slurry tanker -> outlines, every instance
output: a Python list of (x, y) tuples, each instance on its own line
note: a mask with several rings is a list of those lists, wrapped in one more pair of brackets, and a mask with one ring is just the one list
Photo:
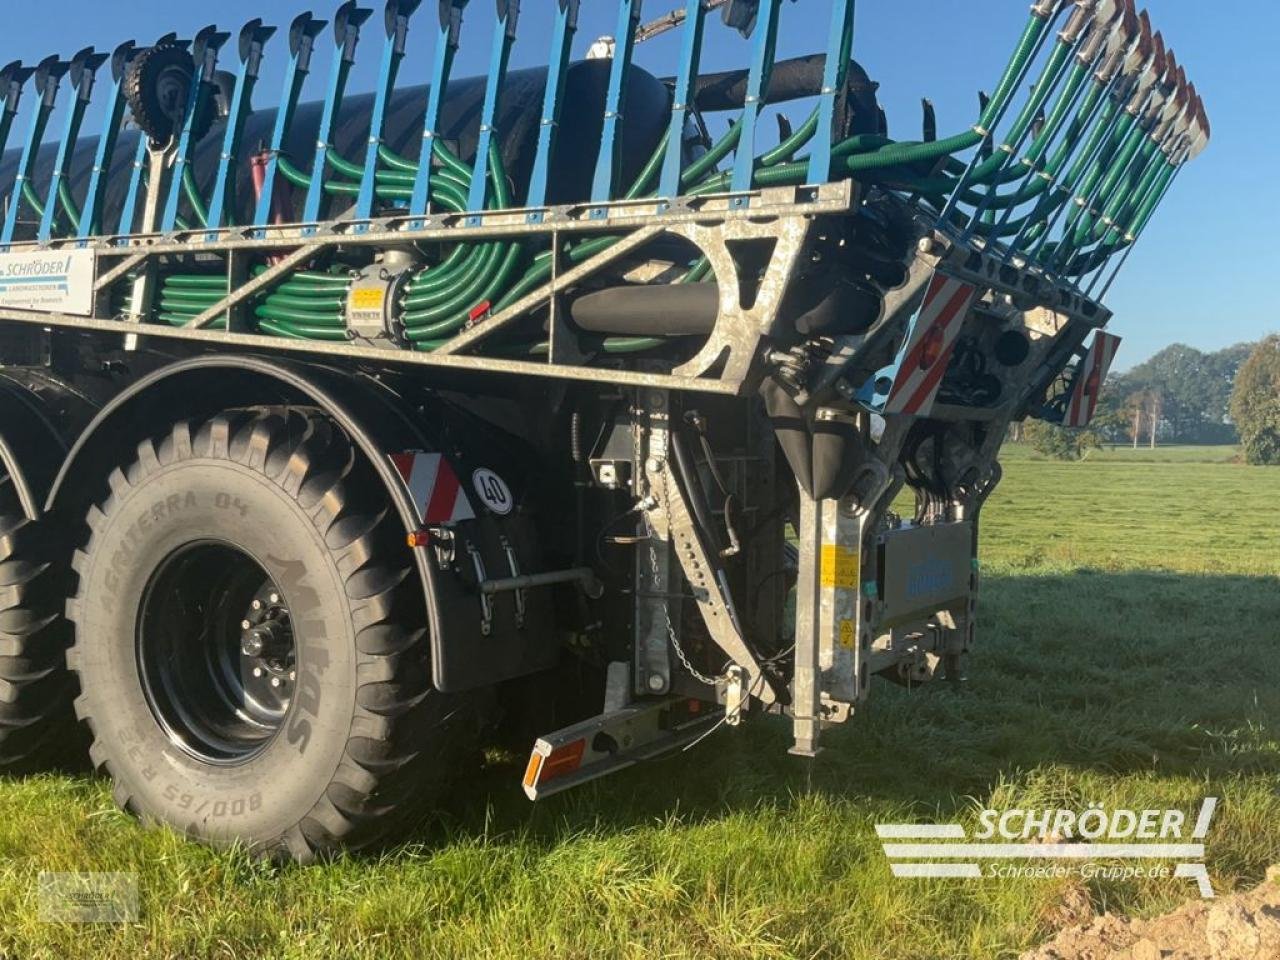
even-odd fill
[[(1210, 139), (1204, 105), (1171, 50), (1131, 0), (1038, 0), (1008, 62), (968, 127), (944, 137), (927, 102), (919, 138), (892, 140), (871, 80), (854, 60), (854, 0), (696, 0), (646, 21), (639, 0), (597, 0), (617, 25), (600, 40), (578, 33), (580, 0), (393, 0), (377, 11), (347, 1), (328, 22), (303, 13), (282, 31), (254, 19), (234, 35), (216, 28), (0, 68), (0, 764), (15, 771), (49, 763), (83, 743), (124, 809), (212, 842), (243, 842), (264, 856), (303, 859), (380, 840), (467, 769), (494, 731), (532, 748), (518, 775), (530, 799), (545, 797), (771, 714), (792, 726), (795, 755), (815, 756), (824, 731), (862, 709), (876, 677), (909, 686), (959, 678), (975, 642), (980, 510), (1002, 475), (996, 458), (1011, 421), (1087, 426), (1117, 346), (1103, 298), (1179, 172)], [(519, 30), (551, 42), (542, 67), (511, 67)], [(822, 38), (812, 55), (778, 61), (778, 37), (804, 31)], [(453, 76), (463, 42), (489, 50), (483, 77)], [(710, 45), (746, 54), (740, 70), (702, 70)], [(348, 92), (357, 56), (378, 67), (372, 92)], [(258, 82), (265, 61), (283, 69), (283, 90)], [(665, 70), (645, 70), (645, 53), (665, 48)]]

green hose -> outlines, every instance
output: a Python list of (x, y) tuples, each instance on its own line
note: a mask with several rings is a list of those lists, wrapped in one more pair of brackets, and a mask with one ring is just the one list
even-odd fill
[[(1057, 149), (1044, 166), (1042, 174), (1013, 197), (991, 200), (992, 207), (1002, 208), (1039, 198), (1035, 208), (1025, 216), (989, 230), (981, 231), (988, 238), (1002, 238), (1016, 235), (1026, 230), (1025, 236), (1032, 244), (1039, 237), (1047, 222), (1071, 197), (1074, 185), (1073, 176), (1060, 177), (1060, 173), (1085, 132), (1097, 121), (1090, 143), (1095, 147), (1108, 122), (1105, 115), (1099, 122), (1098, 112), (1105, 101), (1106, 86), (1099, 81), (1091, 87)], [(1085, 156), (1089, 154), (1091, 147), (1086, 147)], [(1077, 169), (1083, 170), (1082, 164), (1077, 164)]]
[[(893, 142), (882, 136), (857, 135), (833, 145), (831, 175), (884, 183), (911, 192), (939, 208), (965, 177), (966, 190), (956, 199), (966, 206), (984, 206), (983, 222), (973, 228), (991, 237), (1035, 230), (1074, 195), (1103, 197), (1104, 223), (1139, 219), (1147, 212), (1144, 198), (1162, 180), (1127, 123), (1107, 136), (1115, 111), (1100, 83), (1091, 88), (1068, 125), (1068, 115), (1092, 69), (1079, 63), (1068, 73), (1073, 44), (1057, 42), (1029, 97), (1004, 134), (1004, 147), (968, 166), (955, 155), (979, 147), (1002, 117), (1051, 26), (1050, 20), (1032, 16), (994, 92), (973, 129), (932, 142)], [(440, 261), (418, 272), (407, 285), (399, 305), (407, 339), (419, 350), (434, 350), (464, 328), (478, 304), (499, 313), (551, 278), (552, 251), (532, 252), (526, 242), (494, 239), (455, 244)], [(296, 338), (345, 339), (346, 276), (296, 273), (256, 300), (255, 312), (262, 332)], [(815, 137), (819, 115), (817, 109), (787, 137), (755, 160), (754, 188), (806, 183), (810, 163), (796, 154)], [(742, 125), (738, 123), (681, 172), (681, 192), (695, 197), (730, 187), (732, 175), (717, 168), (740, 144)], [(432, 195), (440, 210), (465, 213), (473, 170), (437, 139), (432, 140)], [(161, 296), (162, 316), (182, 317), (218, 301), (225, 293), (225, 280), (215, 277), (171, 277)], [(380, 145), (375, 194), (386, 202), (411, 198), (419, 164)], [(365, 169), (330, 150), (326, 159), (336, 178), (324, 184), (329, 194), (355, 196)], [(634, 200), (651, 195), (668, 147), (663, 137), (621, 199)], [(503, 210), (511, 205), (510, 189), (496, 141), (489, 158), (490, 208)], [(565, 264), (578, 264), (611, 247), (619, 237), (599, 236), (565, 244), (560, 253)], [(652, 349), (671, 341), (652, 337), (606, 337), (601, 344), (605, 353), (626, 353)], [(1070, 237), (1077, 246), (1100, 232), (1091, 216), (1073, 210)], [(1017, 164), (1010, 161), (1059, 85), (1055, 105)], [(690, 265), (680, 283), (698, 283), (712, 274), (709, 261), (702, 256)], [(298, 187), (310, 188), (310, 177), (281, 156), (280, 174)], [(1082, 135), (1093, 126), (1086, 152), (1066, 177), (1057, 179)], [(509, 355), (545, 352), (546, 344), (498, 343), (492, 348)], [(1018, 220), (997, 224), (996, 214), (1035, 201), (1035, 210)], [(197, 219), (206, 219), (193, 182), (183, 182)], [(1021, 180), (1017, 190), (1000, 194), (1000, 186)], [(1065, 125), (1067, 133), (1051, 156), (1050, 149)], [(1110, 232), (1099, 249), (1114, 245)]]
[(194, 175), (191, 163), (189, 163), (184, 165), (182, 176), (182, 185), (183, 193), (188, 201), (196, 220), (200, 227), (208, 227), (209, 215), (207, 207), (203, 202)]

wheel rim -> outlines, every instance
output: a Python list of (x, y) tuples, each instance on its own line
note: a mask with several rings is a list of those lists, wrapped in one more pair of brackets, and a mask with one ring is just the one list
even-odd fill
[(193, 78), (189, 69), (176, 65), (170, 65), (161, 71), (156, 79), (154, 88), (157, 103), (163, 116), (174, 124), (175, 129), (180, 127), (183, 122), (190, 88)]
[(294, 689), (296, 643), (286, 598), (257, 561), (246, 552), (224, 542), (204, 541), (187, 545), (169, 555), (155, 571), (142, 599), (136, 635), (138, 668), (147, 702), (158, 723), (176, 746), (205, 762), (225, 764), (243, 763), (265, 750), (284, 724)]

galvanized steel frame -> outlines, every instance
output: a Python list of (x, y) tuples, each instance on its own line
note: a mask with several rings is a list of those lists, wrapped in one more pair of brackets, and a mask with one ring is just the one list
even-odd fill
[[(165, 339), (379, 361), (384, 364), (460, 369), (736, 394), (748, 391), (760, 343), (777, 321), (781, 300), (792, 279), (814, 217), (846, 214), (854, 204), (855, 186), (847, 181), (815, 187), (782, 187), (752, 191), (750, 207), (737, 205), (735, 193), (686, 198), (655, 215), (652, 199), (544, 208), (541, 222), (531, 222), (528, 208), (471, 213), (416, 215), (319, 223), (189, 230), (82, 239), (55, 239), (46, 244), (14, 244), (11, 251), (90, 249), (98, 253), (97, 310), (88, 318), (31, 310), (0, 309), (0, 319), (54, 328), (147, 335)], [(236, 308), (324, 250), (338, 246), (377, 249), (421, 242), (469, 242), (511, 237), (542, 239), (554, 250), (568, 237), (620, 235), (616, 245), (551, 279), (506, 310), (461, 332), (453, 341), (431, 354), (348, 342), (296, 341), (237, 329)], [(708, 257), (721, 286), (721, 314), (704, 348), (690, 361), (667, 375), (563, 362), (555, 350), (545, 363), (461, 352), (553, 299), (565, 288), (597, 272), (662, 233), (686, 238)], [(140, 289), (162, 257), (221, 256), (228, 274), (228, 295), (184, 327), (137, 323), (141, 310), (135, 305), (129, 317), (110, 316), (104, 294), (131, 269), (141, 273)], [(750, 310), (740, 307), (741, 278), (727, 243), (743, 239), (773, 239), (776, 243), (772, 261)], [(235, 276), (237, 262), (254, 253), (284, 254), (268, 271), (245, 283)], [(228, 330), (204, 329), (212, 322), (230, 315)], [(713, 375), (707, 373), (724, 358), (723, 368)]]

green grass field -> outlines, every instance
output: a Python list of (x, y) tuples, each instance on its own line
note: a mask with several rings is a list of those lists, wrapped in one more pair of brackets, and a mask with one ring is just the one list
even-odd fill
[[(1150, 448), (1145, 445), (1134, 448), (1127, 445), (1107, 444), (1088, 452), (1088, 462), (1155, 463), (1234, 463), (1240, 456), (1239, 448), (1232, 445), (1175, 445)], [(1004, 462), (1049, 461), (1046, 456), (1035, 451), (1028, 444), (1010, 444), (1005, 447), (1002, 456)]]
[[(1006, 478), (984, 513), (982, 625), (968, 683), (907, 692), (881, 684), (864, 715), (828, 736), (826, 753), (811, 763), (786, 756), (787, 726), (771, 722), (717, 735), (689, 754), (636, 769), (532, 807), (519, 794), (516, 769), (495, 769), (394, 851), (377, 860), (352, 858), (315, 868), (279, 868), (204, 849), (163, 831), (145, 830), (115, 811), (105, 782), (51, 775), (0, 782), (0, 957), (448, 957), (1005, 958), (1051, 934), (1072, 881), (894, 880), (880, 852), (873, 824), (907, 818), (974, 820), (975, 809), (991, 805), (1195, 808), (1207, 793), (1223, 798), (1207, 847), (1211, 877), (1220, 892), (1256, 883), (1280, 851), (1280, 471), (1234, 465), (1230, 448), (1101, 451), (1083, 463), (1042, 462), (1018, 449), (1006, 458)], [(140, 875), (144, 916), (136, 925), (84, 927), (39, 923), (35, 884), (41, 871), (130, 870)], [(1091, 882), (1087, 890), (1097, 908), (1149, 914), (1195, 896), (1190, 881)]]

